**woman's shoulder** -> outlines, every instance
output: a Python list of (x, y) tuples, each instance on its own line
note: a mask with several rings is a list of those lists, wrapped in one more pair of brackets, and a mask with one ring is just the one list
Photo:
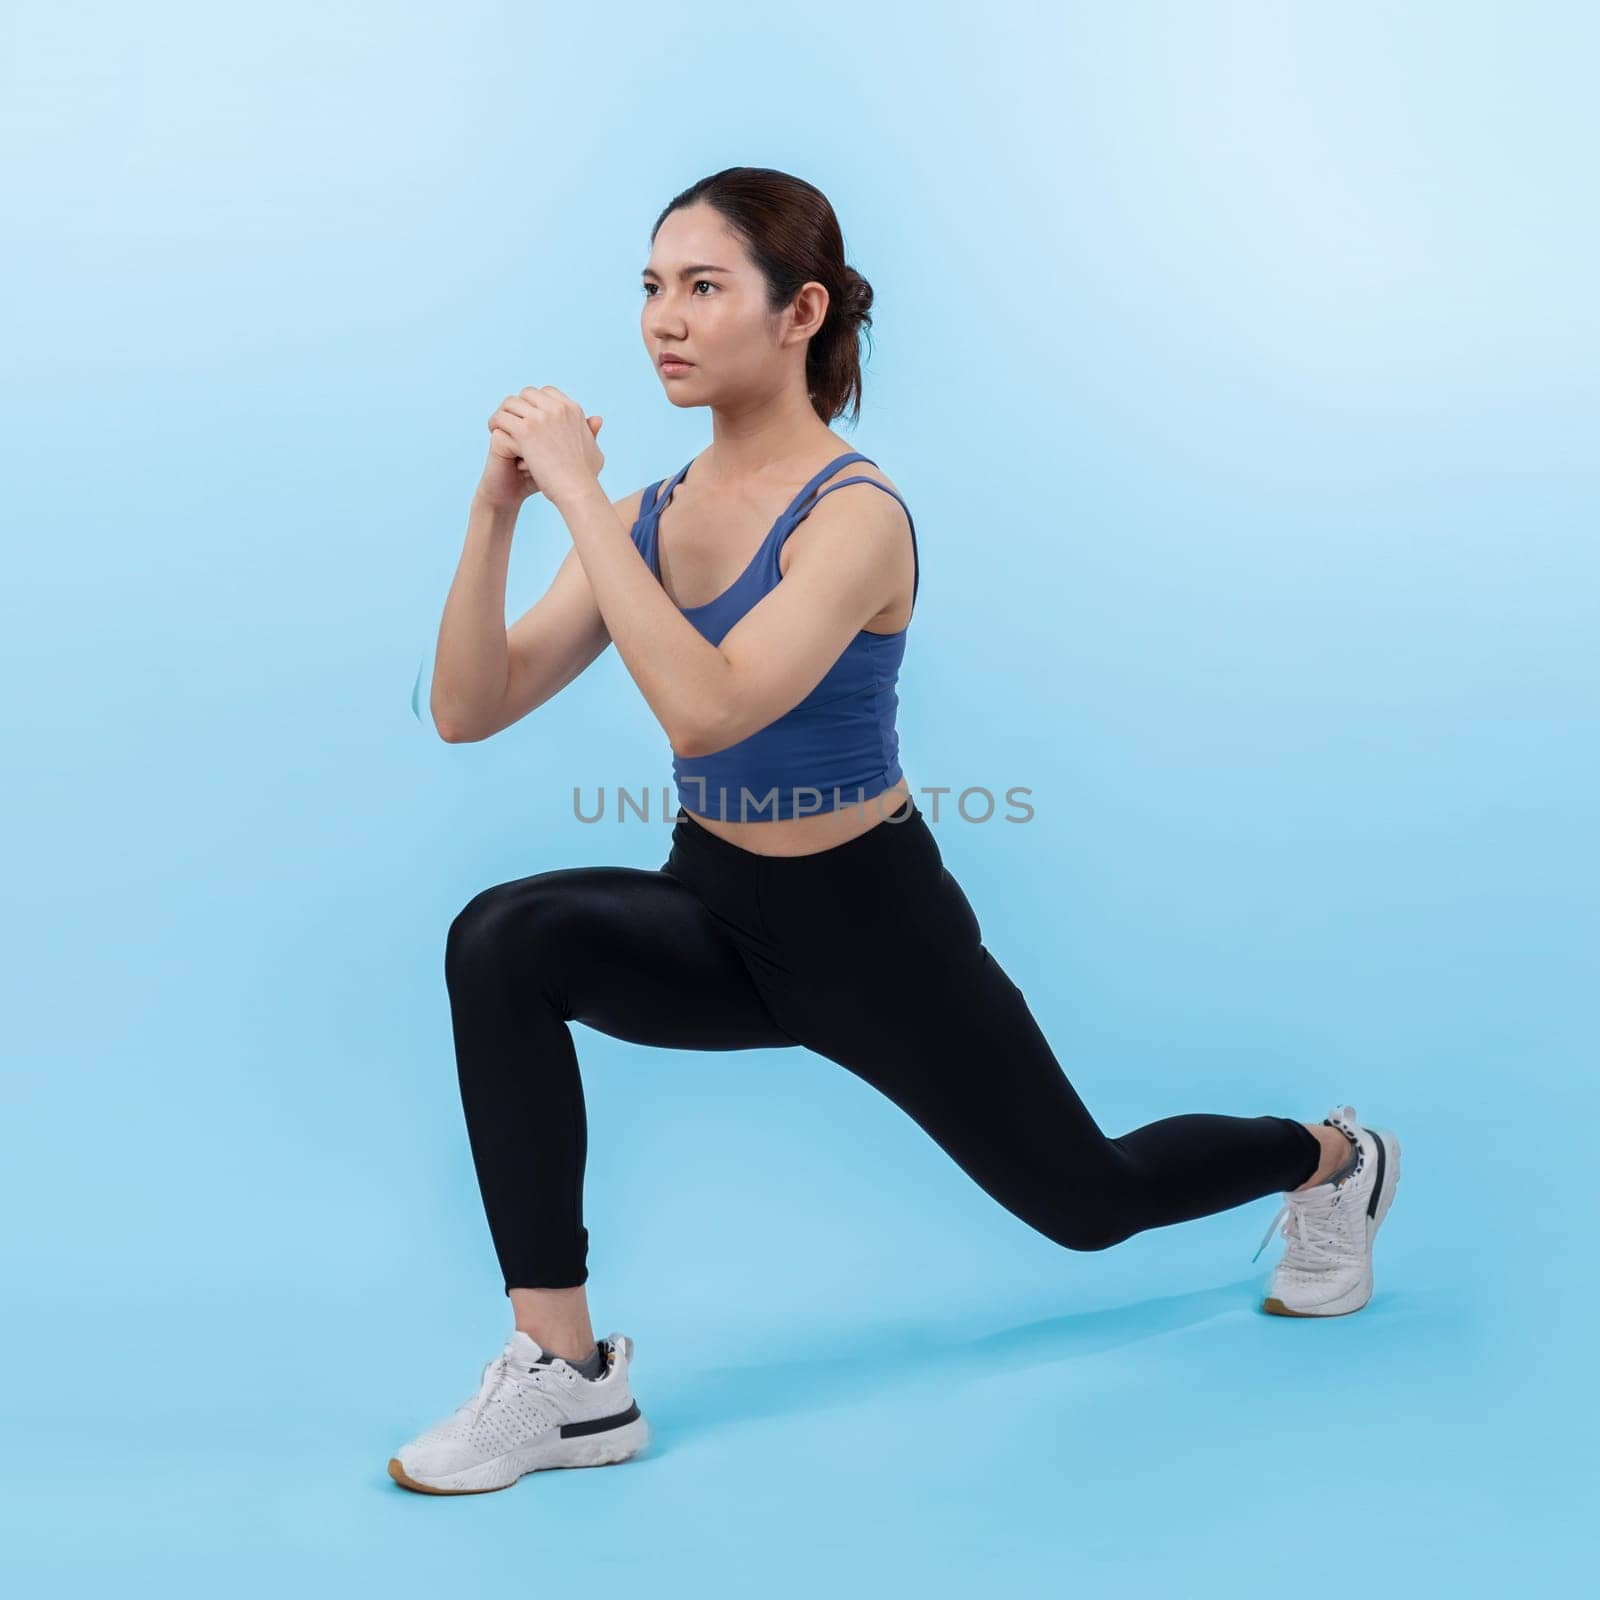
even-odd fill
[(857, 461), (847, 463), (832, 474), (821, 487), (822, 493), (831, 487), (862, 478), (867, 478), (887, 491), (899, 502), (900, 508), (905, 517), (910, 517), (909, 500), (892, 476), (874, 461)]
[(901, 496), (899, 485), (874, 459), (847, 461), (828, 477), (827, 483), (840, 483), (849, 478), (867, 476)]
[(635, 490), (624, 496), (611, 502), (620, 519), (630, 528), (635, 527), (642, 518), (647, 502), (646, 498), (655, 487), (656, 482)]

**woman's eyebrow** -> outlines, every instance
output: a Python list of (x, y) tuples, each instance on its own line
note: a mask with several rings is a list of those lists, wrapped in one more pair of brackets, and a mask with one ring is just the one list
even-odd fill
[[(677, 275), (680, 280), (695, 274), (704, 272), (731, 273), (731, 269), (709, 264), (694, 264), (680, 269)], [(642, 271), (641, 276), (659, 277), (652, 267), (647, 266)]]

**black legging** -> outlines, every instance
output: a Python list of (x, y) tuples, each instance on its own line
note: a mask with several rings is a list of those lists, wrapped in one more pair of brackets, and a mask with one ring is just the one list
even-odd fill
[(769, 857), (720, 840), (680, 809), (662, 869), (591, 866), (548, 870), (482, 891), (465, 906), (448, 931), (446, 970), (461, 1093), (478, 1180), (505, 1287), (572, 1287), (587, 1281), (587, 1234), (581, 1210), (587, 1139), (585, 1104), (571, 1020), (637, 1044), (679, 1049), (730, 1050), (802, 1045), (852, 1071), (901, 1107), (994, 1199), (1045, 1236), (1074, 1251), (1101, 1250), (1141, 1231), (1217, 1212), (1306, 1182), (1322, 1159), (1318, 1141), (1302, 1123), (1280, 1116), (1176, 1115), (1108, 1139), (1069, 1083), (1018, 989), (981, 941), (980, 925), (913, 800), (859, 836), (811, 855)]

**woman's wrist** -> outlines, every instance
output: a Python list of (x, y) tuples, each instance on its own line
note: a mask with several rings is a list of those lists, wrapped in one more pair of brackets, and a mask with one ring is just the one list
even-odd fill
[(522, 502), (512, 504), (475, 493), (471, 503), (471, 513), (475, 516), (485, 518), (495, 524), (504, 524), (508, 532), (514, 526), (520, 511)]
[(610, 499), (597, 478), (587, 477), (568, 485), (557, 486), (546, 494), (559, 513), (565, 517), (570, 512), (579, 511), (588, 506), (604, 506), (609, 509), (611, 505)]

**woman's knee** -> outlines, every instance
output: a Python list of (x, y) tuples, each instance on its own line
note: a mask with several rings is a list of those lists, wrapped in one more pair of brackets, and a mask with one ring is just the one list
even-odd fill
[(1128, 1225), (1126, 1219), (1099, 1209), (1073, 1211), (1059, 1218), (1049, 1231), (1052, 1238), (1063, 1247), (1078, 1252), (1096, 1252), (1105, 1250), (1127, 1239), (1136, 1229)]
[(490, 975), (501, 975), (510, 967), (525, 975), (549, 971), (574, 948), (569, 898), (557, 873), (542, 874), (486, 888), (475, 895), (454, 918), (447, 933), (445, 960), (446, 981), (454, 990)]
[(1116, 1163), (1108, 1163), (1096, 1178), (1071, 1182), (1064, 1188), (1056, 1185), (1039, 1224), (1041, 1230), (1062, 1247), (1078, 1252), (1104, 1251), (1142, 1230), (1144, 1213), (1137, 1181), (1118, 1170)]

